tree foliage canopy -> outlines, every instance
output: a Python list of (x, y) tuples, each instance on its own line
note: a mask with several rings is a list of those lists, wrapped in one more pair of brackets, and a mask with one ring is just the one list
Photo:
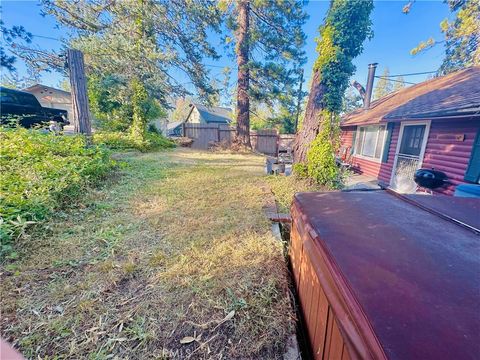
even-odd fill
[[(286, 111), (295, 112), (298, 95), (298, 87), (301, 74), (301, 67), (306, 63), (306, 57), (303, 49), (306, 37), (301, 27), (308, 17), (303, 8), (307, 1), (301, 0), (252, 0), (248, 2), (249, 12), (248, 38), (246, 46), (249, 60), (247, 65), (249, 73), (249, 83), (248, 96), (253, 108), (268, 106), (277, 120), (284, 117), (282, 113)], [(221, 0), (218, 6), (226, 17), (227, 28), (234, 32), (239, 28), (238, 14), (238, 2), (233, 1)], [(225, 40), (228, 48), (236, 45), (231, 36), (226, 36)]]
[(26, 42), (26, 43), (30, 43), (32, 38), (32, 34), (27, 31), (23, 26), (14, 26), (10, 28), (5, 26), (3, 20), (0, 20), (0, 31), (2, 36), (2, 40), (0, 48), (0, 66), (12, 72), (16, 70), (14, 65), (17, 58), (13, 55), (9, 55), (5, 50), (3, 45), (4, 43), (10, 45), (16, 40), (22, 40)]
[(393, 91), (393, 87), (392, 82), (389, 78), (390, 74), (388, 67), (385, 67), (385, 68), (381, 76), (378, 80), (376, 86), (375, 86), (373, 95), (374, 99), (379, 99), (387, 95)]
[(404, 88), (405, 86), (405, 81), (403, 76), (398, 76), (395, 80), (394, 84), (393, 85), (393, 91), (397, 91)]
[(319, 54), (314, 66), (314, 71), (320, 71), (320, 81), (325, 89), (322, 100), (324, 109), (336, 113), (340, 111), (342, 107), (342, 101), (343, 95), (348, 86), (348, 80), (355, 71), (355, 67), (352, 62), (363, 50), (363, 42), (367, 39), (372, 37), (370, 14), (373, 8), (373, 2), (360, 0), (333, 0), (324, 23), (320, 28), (320, 36), (316, 39), (317, 43), (317, 51)]
[(138, 78), (145, 86), (149, 94), (159, 100), (162, 105), (167, 105), (167, 96), (184, 96), (187, 92), (185, 85), (176, 81), (172, 73), (176, 71), (185, 74), (201, 95), (207, 95), (214, 91), (210, 85), (208, 71), (202, 61), (206, 58), (218, 58), (215, 50), (207, 40), (207, 29), (218, 30), (221, 21), (219, 12), (214, 1), (206, 0), (191, 1), (185, 0), (154, 0), (150, 1), (136, 0), (119, 1), (95, 0), (84, 2), (69, 2), (61, 0), (43, 0), (44, 12), (54, 15), (60, 24), (72, 29), (76, 35), (71, 41), (72, 46), (84, 51), (88, 73), (116, 75), (127, 83), (134, 78)]
[[(210, 81), (209, 72), (203, 63), (206, 58), (217, 59), (218, 55), (207, 39), (209, 30), (219, 31), (222, 18), (214, 0), (127, 0), (123, 1), (95, 0), (76, 2), (60, 0), (42, 0), (44, 14), (53, 15), (61, 25), (73, 31), (68, 46), (81, 50), (85, 56), (86, 69), (89, 82), (89, 96), (94, 116), (99, 124), (115, 130), (124, 130), (129, 127), (132, 135), (143, 137), (148, 119), (166, 114), (161, 108), (168, 108), (173, 97), (182, 97), (190, 93), (185, 85), (192, 84), (201, 99), (208, 101), (216, 91)], [(178, 80), (180, 74), (188, 81), (182, 82)]]
[[(439, 70), (439, 74), (443, 75), (467, 67), (475, 65), (480, 65), (480, 3), (476, 0), (444, 0), (448, 5), (455, 18), (452, 22), (445, 18), (440, 24), (440, 28), (445, 38), (439, 41), (431, 37), (425, 41), (421, 41), (418, 46), (411, 50), (411, 54), (414, 55), (429, 49), (440, 43), (444, 43), (445, 47), (445, 57)], [(403, 13), (409, 13), (415, 0), (411, 0), (403, 9)]]

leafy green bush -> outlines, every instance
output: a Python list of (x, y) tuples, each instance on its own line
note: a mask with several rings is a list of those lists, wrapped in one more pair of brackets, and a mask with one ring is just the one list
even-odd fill
[(97, 146), (87, 146), (84, 136), (56, 136), (50, 133), (45, 134), (35, 130), (27, 130), (22, 128), (8, 129), (0, 127), (0, 238), (1, 242), (0, 257), (13, 256), (12, 243), (17, 238), (32, 224), (40, 222), (53, 214), (56, 209), (78, 197), (88, 185), (94, 184), (103, 178), (115, 165), (108, 150)]
[(326, 186), (332, 189), (337, 189), (343, 187), (343, 174), (342, 169), (336, 164), (335, 154), (338, 147), (339, 135), (339, 116), (325, 110), (321, 113), (322, 122), (321, 129), (314, 141), (311, 144), (307, 154), (307, 159), (306, 170), (308, 177), (318, 184)]
[(306, 164), (302, 163), (294, 163), (293, 166), (293, 173), (300, 178), (304, 178), (303, 179), (308, 177), (308, 172)]
[(96, 132), (93, 136), (93, 140), (95, 144), (106, 146), (111, 149), (122, 150), (132, 149), (144, 152), (154, 150), (166, 149), (175, 147), (174, 143), (159, 133), (151, 132), (147, 132), (144, 141), (135, 138), (128, 133), (116, 132)]

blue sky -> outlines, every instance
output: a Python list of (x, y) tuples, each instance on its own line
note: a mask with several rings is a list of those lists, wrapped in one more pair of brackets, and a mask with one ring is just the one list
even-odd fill
[[(431, 37), (442, 39), (439, 24), (443, 19), (450, 16), (447, 5), (440, 1), (417, 1), (408, 15), (402, 14), (402, 8), (407, 1), (376, 1), (372, 17), (374, 33), (374, 38), (364, 44), (364, 51), (354, 62), (357, 68), (357, 73), (352, 77), (364, 85), (366, 79), (367, 65), (372, 62), (380, 63), (378, 73), (382, 72), (384, 67), (388, 66), (391, 74), (398, 74), (429, 71), (437, 70), (441, 63), (443, 55), (443, 46), (438, 46), (415, 57), (410, 55), (409, 51), (421, 41)], [(53, 18), (40, 16), (40, 8), (37, 1), (8, 1), (2, 0), (2, 18), (7, 26), (16, 25), (23, 25), (29, 31), (35, 35), (33, 42), (39, 47), (45, 49), (58, 49), (61, 44), (57, 41), (41, 37), (63, 38), (67, 35), (65, 29), (58, 29)], [(329, 1), (312, 1), (307, 5), (306, 10), (310, 17), (304, 27), (307, 38), (306, 50), (308, 59), (305, 69), (307, 83), (316, 57), (314, 38), (318, 35), (318, 27), (322, 22), (329, 5)], [(58, 73), (43, 74), (42, 81), (45, 85), (56, 86), (62, 78)], [(234, 61), (225, 56), (216, 63), (211, 60), (205, 60), (207, 64), (234, 67)], [(426, 75), (405, 78), (405, 80), (416, 83), (425, 79)], [(220, 68), (211, 67), (212, 75), (219, 78)], [(19, 59), (17, 65), (20, 75), (26, 70)], [(220, 53), (223, 48), (220, 44), (218, 39), (213, 39)], [(179, 78), (180, 83), (186, 79)]]

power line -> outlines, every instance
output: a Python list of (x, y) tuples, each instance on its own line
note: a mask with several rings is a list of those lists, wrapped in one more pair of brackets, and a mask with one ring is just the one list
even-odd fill
[(416, 83), (404, 81), (399, 80), (391, 79), (387, 77), (381, 76), (375, 76), (375, 78), (383, 79), (386, 80), (396, 82), (407, 84), (415, 85)]
[(409, 73), (403, 74), (388, 75), (385, 77), (391, 77), (408, 76), (419, 75), (428, 74), (437, 73), (437, 71), (428, 71), (426, 72)]
[(226, 66), (213, 65), (209, 64), (202, 64), (205, 66), (209, 67), (222, 68), (222, 69), (226, 67)]
[(55, 38), (47, 36), (40, 35), (34, 34), (30, 34), (34, 37), (47, 39), (52, 40), (53, 40), (57, 41), (62, 42), (62, 40), (58, 38)]

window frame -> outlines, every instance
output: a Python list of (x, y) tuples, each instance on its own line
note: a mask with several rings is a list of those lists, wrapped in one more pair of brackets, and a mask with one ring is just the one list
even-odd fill
[[(354, 153), (352, 154), (356, 157), (370, 161), (381, 163), (385, 149), (387, 126), (383, 124), (373, 124), (371, 125), (357, 126), (356, 133)], [(368, 156), (362, 154), (365, 143), (365, 137), (367, 132), (367, 128), (373, 128), (377, 128), (376, 134), (374, 154), (375, 154), (378, 144), (380, 133), (379, 129), (383, 129), (384, 134), (383, 139), (381, 146), (381, 150), (378, 158), (373, 156), (373, 157)], [(357, 148), (361, 141), (361, 147), (360, 152), (357, 152)], [(364, 138), (360, 139), (360, 137), (362, 134)], [(363, 129), (365, 131), (360, 131)]]

